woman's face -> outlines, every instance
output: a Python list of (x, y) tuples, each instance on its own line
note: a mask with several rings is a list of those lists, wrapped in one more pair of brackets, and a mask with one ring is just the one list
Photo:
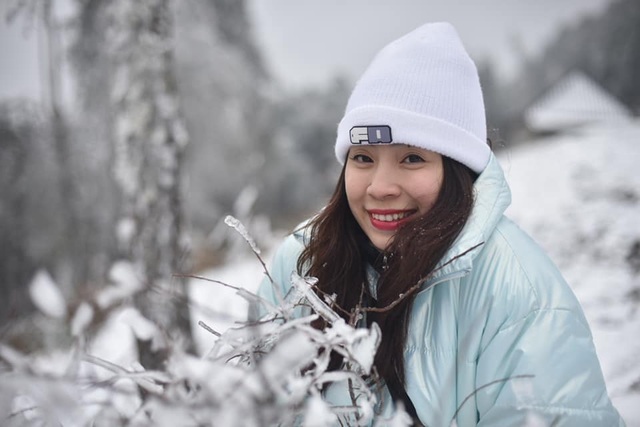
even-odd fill
[(375, 247), (381, 250), (386, 249), (398, 228), (404, 223), (429, 211), (437, 199), (443, 180), (443, 162), (440, 154), (420, 148), (399, 144), (389, 145), (363, 145), (350, 148), (345, 171), (345, 187), (349, 206), (359, 225)]

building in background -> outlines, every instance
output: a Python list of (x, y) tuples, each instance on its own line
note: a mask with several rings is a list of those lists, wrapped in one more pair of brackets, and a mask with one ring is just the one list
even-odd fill
[(586, 125), (605, 122), (628, 121), (632, 116), (631, 111), (621, 102), (581, 71), (575, 70), (568, 73), (555, 84), (525, 111), (524, 118), (524, 123), (528, 132), (534, 136), (554, 134), (578, 128)]

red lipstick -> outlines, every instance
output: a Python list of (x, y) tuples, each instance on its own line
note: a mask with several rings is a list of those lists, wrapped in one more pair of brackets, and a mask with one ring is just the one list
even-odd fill
[(368, 211), (370, 221), (373, 227), (382, 231), (395, 231), (403, 224), (409, 220), (416, 210), (402, 210), (380, 209), (373, 209)]

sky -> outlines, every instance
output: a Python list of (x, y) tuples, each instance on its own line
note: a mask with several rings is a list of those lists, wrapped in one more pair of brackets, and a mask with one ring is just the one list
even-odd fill
[[(16, 1), (0, 0), (0, 99), (23, 97), (39, 100), (46, 99), (45, 85), (47, 70), (47, 56), (45, 32), (38, 21), (22, 9), (9, 21), (10, 12), (15, 12)], [(59, 19), (68, 19), (73, 10), (71, 0), (53, 0), (53, 15)], [(69, 82), (67, 78), (62, 82), (63, 88), (63, 96), (70, 96), (71, 91)], [(38, 6), (42, 2), (35, 2)]]
[(0, 20), (0, 98), (25, 96), (32, 98), (39, 99), (40, 93), (40, 87), (37, 38), (38, 34), (35, 28), (27, 29), (18, 22), (6, 23), (6, 7), (0, 6), (1, 15)]
[(362, 73), (377, 51), (389, 42), (426, 22), (435, 21), (449, 21), (456, 27), (469, 53), (477, 61), (488, 57), (498, 62), (498, 72), (507, 78), (513, 74), (523, 54), (534, 54), (550, 40), (560, 26), (569, 24), (584, 16), (602, 11), (612, 0), (484, 0), (480, 1), (460, 0), (437, 1), (428, 0), (248, 0), (259, 42), (266, 51), (268, 62), (276, 76), (284, 80), (286, 86), (296, 88), (325, 83), (336, 73), (341, 73), (353, 80)]
[[(452, 22), (457, 28), (465, 45), (474, 59), (492, 58), (499, 63), (499, 72), (506, 76), (512, 75), (521, 55), (535, 53), (550, 39), (560, 25), (568, 24), (585, 15), (602, 11), (613, 0), (484, 0), (480, 1), (462, 0), (437, 1), (427, 0), (247, 0), (257, 42), (263, 50), (269, 67), (285, 88), (297, 89), (326, 84), (339, 72), (353, 81), (361, 74), (376, 52), (387, 43), (426, 22), (444, 20)], [(42, 89), (38, 56), (38, 29), (25, 30), (24, 19), (7, 24), (6, 16), (9, 9), (5, 1), (0, 6), (0, 98), (24, 96), (36, 99), (41, 99)], [(58, 8), (66, 8), (67, 0), (57, 0)]]

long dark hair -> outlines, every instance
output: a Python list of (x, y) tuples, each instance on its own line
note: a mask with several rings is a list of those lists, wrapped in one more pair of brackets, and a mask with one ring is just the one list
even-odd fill
[[(470, 215), (473, 204), (473, 183), (476, 177), (475, 173), (461, 163), (443, 156), (443, 183), (436, 201), (430, 211), (406, 224), (398, 230), (390, 244), (381, 255), (386, 261), (378, 282), (376, 299), (371, 299), (370, 305), (377, 307), (387, 307), (417, 283), (429, 276), (459, 234)], [(318, 292), (336, 296), (335, 304), (346, 311), (336, 310), (347, 321), (348, 313), (362, 302), (363, 295), (369, 295), (366, 273), (367, 246), (362, 244), (368, 240), (354, 218), (348, 205), (345, 187), (345, 169), (344, 167), (329, 203), (310, 223), (309, 239), (297, 263), (298, 273), (316, 277)], [(411, 307), (415, 298), (415, 292), (389, 311), (368, 313), (367, 323), (377, 322), (382, 332), (381, 344), (375, 358), (375, 365), (380, 376), (391, 390), (403, 390), (405, 385), (404, 360), (403, 356)], [(330, 368), (338, 369), (342, 359), (333, 354)], [(321, 328), (327, 326), (320, 320), (315, 326)]]

